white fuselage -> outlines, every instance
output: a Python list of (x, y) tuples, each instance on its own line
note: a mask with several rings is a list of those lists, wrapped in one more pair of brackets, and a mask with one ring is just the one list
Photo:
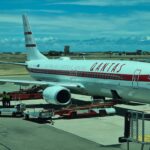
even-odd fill
[(123, 100), (128, 101), (134, 101), (146, 103), (150, 103), (150, 64), (144, 62), (112, 60), (67, 60), (52, 59), (48, 60), (37, 60), (27, 61), (27, 66), (28, 70), (33, 78), (37, 80), (47, 81), (80, 83), (85, 86), (85, 90), (81, 92), (81, 93), (93, 96), (97, 96), (112, 97), (112, 90), (117, 92), (117, 93)]

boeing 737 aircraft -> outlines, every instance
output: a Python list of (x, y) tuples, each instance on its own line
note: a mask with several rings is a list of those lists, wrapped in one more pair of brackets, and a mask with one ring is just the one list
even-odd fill
[(133, 101), (145, 103), (150, 103), (150, 63), (142, 62), (131, 61), (115, 60), (72, 60), (66, 57), (63, 57), (59, 59), (49, 59), (39, 52), (39, 51), (32, 35), (31, 29), (26, 15), (23, 15), (24, 34), (25, 38), (25, 44), (27, 51), (27, 60), (24, 64), (18, 63), (14, 63), (20, 65), (25, 65), (30, 74), (36, 81), (18, 80), (0, 79), (0, 82), (5, 83), (7, 82), (21, 84), (29, 84), (44, 85), (43, 98), (49, 103), (63, 105), (69, 104), (71, 100), (71, 92), (93, 96), (99, 96), (117, 98), (121, 99), (123, 101)]

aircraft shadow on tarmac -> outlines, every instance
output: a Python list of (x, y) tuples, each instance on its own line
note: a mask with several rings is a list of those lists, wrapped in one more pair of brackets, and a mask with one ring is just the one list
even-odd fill
[(7, 149), (5, 150), (11, 150), (11, 148), (10, 148), (6, 145), (2, 143), (0, 143), (0, 148), (3, 148), (3, 150)]
[(53, 122), (50, 120), (46, 120), (35, 118), (31, 118), (27, 120), (22, 117), (24, 116), (15, 116), (5, 115), (1, 115), (0, 118), (12, 118), (10, 119), (14, 118), (18, 118), (22, 119), (26, 121), (29, 121), (41, 124), (45, 124), (48, 123), (52, 124), (55, 122), (51, 123)]
[(31, 118), (27, 120), (23, 118), (23, 120), (32, 122), (40, 124), (45, 124), (49, 123), (50, 124), (54, 124), (54, 121), (50, 120), (47, 120), (35, 118)]
[(22, 118), (24, 116), (17, 115), (17, 116), (5, 115), (0, 115), (0, 118)]

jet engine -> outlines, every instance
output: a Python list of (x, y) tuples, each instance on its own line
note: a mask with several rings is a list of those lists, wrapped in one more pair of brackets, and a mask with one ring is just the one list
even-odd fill
[(44, 100), (48, 103), (59, 105), (66, 105), (70, 103), (71, 99), (71, 94), (69, 89), (59, 86), (53, 86), (51, 87), (47, 87), (43, 92), (43, 96)]

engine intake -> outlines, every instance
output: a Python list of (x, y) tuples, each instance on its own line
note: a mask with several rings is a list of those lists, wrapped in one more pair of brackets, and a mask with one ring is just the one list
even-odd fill
[(43, 92), (43, 96), (44, 100), (48, 103), (59, 105), (66, 105), (70, 103), (71, 99), (71, 94), (69, 89), (59, 86), (54, 86), (46, 88)]

